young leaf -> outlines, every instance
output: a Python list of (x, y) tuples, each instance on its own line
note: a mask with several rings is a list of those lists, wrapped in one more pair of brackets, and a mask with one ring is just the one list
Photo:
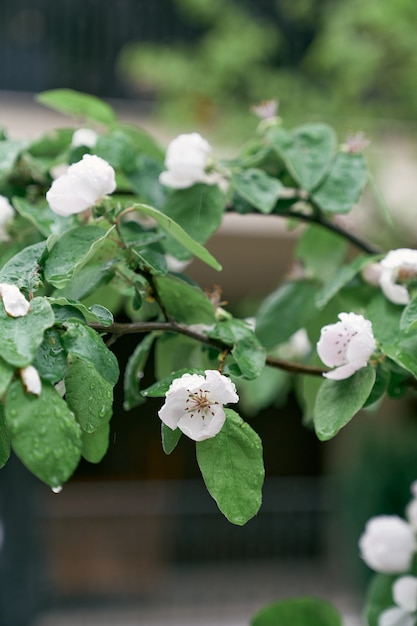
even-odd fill
[(329, 603), (321, 599), (310, 597), (299, 597), (273, 603), (263, 608), (251, 619), (250, 626), (342, 626), (342, 618), (338, 611)]
[(124, 380), (124, 409), (129, 410), (145, 402), (143, 396), (140, 392), (140, 383), (146, 363), (148, 359), (156, 334), (150, 333), (144, 337), (130, 356), (125, 369)]
[[(218, 228), (221, 222), (225, 206), (225, 197), (217, 185), (210, 186), (202, 184), (197, 184), (185, 189), (174, 190), (169, 196), (163, 208), (163, 212), (181, 226), (194, 241), (203, 245)], [(179, 247), (178, 239), (169, 237), (164, 243), (165, 247), (172, 255), (182, 258), (186, 252), (185, 258), (189, 258), (190, 254), (183, 247), (184, 243)], [(170, 234), (175, 237), (174, 233)]]
[(117, 359), (113, 353), (107, 348), (99, 334), (95, 331), (87, 326), (83, 323), (74, 321), (66, 323), (67, 330), (62, 336), (62, 343), (67, 353), (72, 353), (85, 360), (90, 362), (101, 376), (105, 380), (113, 386), (116, 384), (119, 376), (119, 368)]
[(112, 314), (108, 309), (101, 305), (92, 305), (90, 308), (78, 302), (64, 297), (51, 297), (47, 298), (53, 307), (72, 307), (81, 313), (84, 320), (89, 323), (92, 322), (99, 323), (103, 325), (108, 326), (112, 324), (114, 320)]
[(256, 320), (256, 335), (264, 346), (269, 349), (287, 340), (299, 329), (305, 326), (308, 320), (316, 314), (317, 310), (315, 304), (316, 286), (313, 282), (301, 280), (286, 283), (270, 294), (260, 307)]
[(219, 323), (211, 330), (207, 334), (212, 338), (218, 339), (232, 346), (232, 354), (242, 374), (246, 379), (251, 380), (259, 376), (265, 365), (266, 355), (266, 351), (250, 327), (242, 320), (234, 319), (230, 319)]
[(336, 138), (332, 128), (324, 124), (309, 124), (295, 128), (291, 133), (281, 128), (274, 128), (268, 134), (268, 139), (284, 161), (290, 173), (303, 189), (310, 191), (318, 185), (330, 169), (336, 148)]
[(81, 429), (65, 402), (55, 390), (53, 386), (46, 382), (42, 382), (42, 392), (40, 397), (26, 393), (20, 380), (15, 380), (8, 388), (5, 401), (5, 414), (6, 424), (9, 431), (12, 448), (16, 454), (33, 474), (52, 487), (60, 487), (72, 474), (79, 463), (81, 452)]
[(367, 265), (374, 261), (373, 257), (365, 256), (359, 256), (353, 260), (350, 264), (344, 265), (330, 282), (326, 284), (324, 288), (318, 292), (316, 299), (317, 307), (322, 308), (344, 287)]
[(106, 103), (94, 96), (78, 92), (71, 89), (56, 89), (43, 92), (35, 98), (42, 104), (59, 112), (77, 118), (84, 118), (89, 121), (97, 122), (109, 126), (115, 122), (116, 118), (114, 110)]
[(177, 429), (173, 430), (166, 425), (162, 421), (161, 425), (161, 429), (162, 447), (165, 454), (167, 455), (171, 454), (176, 447), (182, 435), (181, 430)]
[(109, 423), (105, 423), (92, 433), (82, 432), (82, 447), (81, 454), (84, 459), (91, 463), (99, 463), (105, 455), (109, 447), (110, 425)]
[(142, 204), (134, 204), (133, 208), (153, 218), (162, 228), (195, 256), (207, 264), (215, 270), (219, 271), (223, 268), (210, 253), (194, 239), (173, 220), (165, 214), (150, 206)]
[(52, 383), (56, 383), (63, 379), (67, 365), (66, 354), (62, 345), (60, 333), (54, 328), (50, 328), (45, 331), (43, 340), (37, 351), (33, 364), (42, 379), (46, 380)]
[(45, 263), (44, 271), (45, 279), (53, 286), (59, 288), (65, 287), (71, 278), (73, 274), (91, 258), (95, 252), (103, 243), (112, 230), (106, 231), (99, 227), (94, 225), (86, 225), (81, 227), (77, 227), (67, 231), (58, 239), (52, 248), (48, 257)]
[(45, 298), (37, 297), (31, 300), (30, 310), (25, 316), (14, 318), (7, 315), (2, 304), (0, 304), (0, 324), (1, 328), (0, 339), (0, 356), (8, 363), (16, 367), (24, 367), (32, 363), (43, 340), (45, 330), (49, 328), (54, 324), (55, 318), (51, 307)]
[(324, 180), (317, 189), (313, 192), (313, 200), (319, 205), (321, 209), (329, 213), (340, 214), (348, 213), (359, 200), (368, 178), (368, 174), (365, 160), (361, 154), (352, 154), (340, 152), (336, 156), (330, 171)]
[(252, 205), (260, 211), (267, 214), (271, 212), (275, 205), (278, 199), (283, 186), (280, 180), (269, 175), (262, 170), (253, 168), (236, 172), (232, 172), (232, 176), (231, 181), (236, 191)]
[(261, 505), (264, 471), (261, 440), (248, 423), (244, 422), (236, 412), (230, 409), (225, 409), (226, 421), (220, 433), (214, 437), (197, 443), (196, 447), (198, 463), (207, 489), (216, 502), (219, 508), (229, 521), (238, 525), (243, 525), (257, 513)]
[(337, 381), (329, 379), (325, 379), (318, 392), (315, 405), (314, 414), (314, 425), (316, 433), (319, 439), (323, 441), (330, 439), (336, 435), (341, 428), (345, 426), (364, 405), (370, 394), (374, 385), (376, 376), (374, 367), (370, 365), (359, 370), (352, 376), (346, 379)]
[(209, 325), (215, 323), (215, 317), (213, 305), (201, 289), (188, 283), (173, 275), (155, 277), (155, 282), (158, 294), (166, 310), (170, 316), (178, 322), (188, 324), (197, 324), (197, 323)]
[(6, 264), (0, 269), (0, 283), (4, 283), (13, 284), (24, 290), (28, 293), (30, 293), (37, 288), (40, 282), (39, 273), (40, 265), (40, 260), (44, 253), (46, 248), (46, 242), (40, 242), (35, 244), (28, 246), (8, 260)]
[(392, 587), (396, 577), (395, 575), (390, 575), (378, 573), (373, 578), (368, 589), (365, 607), (365, 612), (364, 616), (366, 617), (368, 626), (378, 626), (380, 614), (385, 610), (393, 606), (394, 602), (392, 595)]
[(102, 378), (95, 368), (93, 364), (71, 353), (68, 356), (68, 366), (65, 376), (66, 401), (84, 432), (91, 433), (98, 429), (108, 422), (112, 414), (113, 392), (113, 385)]

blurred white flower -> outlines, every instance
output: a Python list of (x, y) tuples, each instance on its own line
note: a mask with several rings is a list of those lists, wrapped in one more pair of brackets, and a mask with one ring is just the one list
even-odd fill
[(265, 100), (261, 102), (250, 107), (250, 111), (262, 120), (270, 119), (276, 117), (278, 110), (279, 102), (276, 100), (270, 99), (272, 100)]
[(366, 366), (370, 357), (376, 348), (376, 343), (373, 335), (371, 322), (360, 315), (353, 313), (339, 313), (340, 322), (322, 327), (320, 339), (317, 344), (317, 353), (325, 365), (337, 368), (323, 375), (329, 379), (340, 380), (350, 377), (358, 370)]
[(400, 573), (406, 572), (410, 566), (416, 549), (416, 544), (413, 531), (410, 525), (404, 520), (398, 516), (381, 515), (370, 519), (365, 526), (365, 530), (359, 540), (359, 548), (363, 559), (368, 566), (377, 572), (389, 574)]
[(390, 251), (380, 263), (382, 271), (379, 279), (379, 283), (384, 294), (391, 301), (396, 304), (405, 305), (410, 302), (410, 298), (407, 286), (400, 283), (406, 283), (411, 279), (417, 279), (417, 250), (405, 248)]
[(13, 218), (14, 214), (14, 210), (8, 199), (4, 196), (0, 195), (0, 241), (8, 241), (9, 237), (6, 228), (9, 221)]
[(0, 283), (0, 297), (2, 298), (4, 307), (7, 314), (12, 317), (23, 317), (30, 311), (30, 303), (26, 299), (17, 286), (4, 283)]
[(179, 428), (182, 432), (195, 441), (201, 441), (213, 437), (219, 433), (225, 421), (224, 404), (235, 403), (239, 400), (235, 386), (229, 378), (221, 374), (216, 370), (206, 370), (204, 375), (194, 374), (186, 374), (174, 380), (167, 392), (165, 403), (157, 414), (165, 424), (172, 429)]
[(215, 184), (219, 180), (217, 174), (212, 175), (205, 173), (211, 159), (211, 145), (199, 134), (195, 132), (188, 134), (181, 134), (168, 144), (165, 161), (166, 170), (161, 173), (159, 179), (163, 185), (176, 189), (182, 189), (190, 187), (197, 183)]
[(115, 171), (105, 160), (95, 155), (83, 155), (82, 160), (73, 164), (68, 168), (67, 172), (55, 180), (46, 195), (50, 208), (59, 215), (66, 216), (81, 212), (93, 206), (106, 195), (112, 193), (116, 188)]
[(37, 369), (31, 365), (24, 368), (20, 369), (20, 375), (24, 386), (27, 392), (38, 396), (41, 394), (42, 388), (41, 380)]
[(78, 128), (73, 134), (71, 143), (71, 147), (75, 148), (83, 146), (85, 147), (92, 148), (96, 145), (98, 138), (98, 134), (94, 130), (87, 128)]
[(369, 284), (375, 286), (379, 286), (380, 277), (382, 272), (382, 268), (379, 262), (374, 262), (376, 263), (371, 263), (367, 265), (362, 269), (361, 274), (364, 280)]
[(394, 601), (397, 606), (383, 611), (379, 617), (378, 626), (415, 626), (416, 618), (413, 614), (417, 609), (417, 578), (414, 576), (403, 576), (395, 581), (392, 588), (392, 593)]

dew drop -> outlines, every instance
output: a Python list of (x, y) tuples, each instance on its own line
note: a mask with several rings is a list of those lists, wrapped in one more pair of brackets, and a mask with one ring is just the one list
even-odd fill
[(61, 492), (63, 488), (62, 486), (58, 486), (56, 487), (52, 487), (51, 489), (53, 493), (57, 494)]

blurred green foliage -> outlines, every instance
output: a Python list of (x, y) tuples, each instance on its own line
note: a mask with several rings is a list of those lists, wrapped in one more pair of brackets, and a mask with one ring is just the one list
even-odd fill
[(242, 0), (173, 0), (182, 19), (196, 29), (194, 38), (171, 45), (132, 42), (122, 52), (119, 67), (124, 79), (141, 89), (147, 89), (156, 94), (160, 113), (168, 121), (212, 126), (226, 138), (238, 134), (250, 120), (249, 106), (264, 99), (279, 98), (286, 122), (299, 123), (311, 119), (327, 117), (340, 128), (349, 128), (353, 118), (384, 118), (413, 119), (417, 112), (417, 57), (414, 53), (417, 4), (414, 0), (320, 0), (273, 0), (254, 3)]

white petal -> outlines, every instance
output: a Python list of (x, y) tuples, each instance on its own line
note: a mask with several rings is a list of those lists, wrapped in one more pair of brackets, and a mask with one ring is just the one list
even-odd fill
[(403, 576), (395, 581), (392, 588), (393, 598), (396, 604), (401, 608), (407, 611), (412, 612), (417, 610), (417, 578), (414, 576)]
[(185, 413), (178, 423), (178, 427), (182, 432), (195, 441), (202, 441), (213, 437), (219, 433), (223, 426), (225, 421), (225, 414), (221, 405), (213, 405), (210, 411), (203, 417), (195, 412), (192, 418), (190, 413)]
[(371, 518), (367, 523), (364, 531), (359, 540), (359, 546), (362, 558), (368, 566), (378, 572), (390, 574), (393, 573), (404, 573), (408, 570), (414, 555), (416, 549), (416, 545), (413, 531), (410, 525), (397, 515), (387, 516), (382, 515)]
[(78, 147), (83, 146), (91, 148), (95, 146), (97, 142), (98, 138), (98, 134), (92, 129), (86, 128), (78, 128), (73, 134), (71, 144), (72, 147)]
[(388, 252), (384, 259), (381, 260), (380, 263), (383, 268), (392, 269), (396, 269), (402, 266), (417, 266), (417, 250), (406, 248), (399, 248), (401, 249), (392, 250)]
[(382, 612), (378, 619), (378, 626), (415, 626), (415, 619), (409, 612), (397, 607), (393, 607)]
[(350, 377), (356, 372), (358, 368), (353, 365), (348, 363), (328, 372), (323, 373), (323, 376), (329, 379), (336, 380), (342, 380)]
[(0, 295), (3, 300), (3, 302), (6, 313), (12, 317), (23, 317), (30, 311), (30, 304), (15, 285), (11, 285), (4, 283), (0, 283)]
[(366, 366), (371, 356), (376, 348), (376, 343), (372, 333), (369, 333), (365, 331), (354, 336), (349, 343), (346, 354), (347, 361), (359, 369)]
[(403, 305), (407, 305), (410, 301), (409, 293), (406, 287), (402, 285), (395, 283), (395, 276), (391, 270), (383, 270), (380, 277), (379, 282), (382, 290), (385, 296), (392, 302), (396, 304)]
[(42, 386), (38, 371), (37, 372), (36, 368), (30, 365), (24, 368), (20, 369), (20, 373), (22, 381), (27, 392), (34, 394), (38, 396), (41, 394)]
[(14, 210), (8, 199), (4, 196), (0, 195), (0, 241), (9, 241), (9, 236), (6, 229), (7, 224), (14, 216)]
[(208, 389), (210, 393), (210, 398), (222, 404), (235, 403), (239, 401), (239, 398), (234, 384), (231, 379), (221, 374), (216, 370), (206, 370), (205, 373), (206, 378), (205, 389)]
[(173, 380), (166, 394), (167, 397), (173, 393), (181, 389), (185, 389), (188, 391), (196, 391), (201, 388), (205, 381), (204, 375), (186, 373), (180, 377)]
[(177, 390), (166, 396), (166, 399), (164, 404), (158, 412), (160, 419), (168, 426), (173, 429), (177, 428), (178, 422), (181, 418), (186, 413), (187, 407), (186, 401), (189, 396), (189, 392), (184, 388)]
[(347, 339), (347, 335), (341, 322), (340, 322), (322, 327), (320, 338), (317, 344), (317, 351), (319, 356), (323, 363), (329, 367), (339, 366), (345, 363), (346, 359)]

